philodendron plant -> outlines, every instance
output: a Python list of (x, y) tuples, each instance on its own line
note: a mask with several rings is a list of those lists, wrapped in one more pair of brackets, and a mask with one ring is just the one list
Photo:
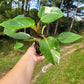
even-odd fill
[[(43, 35), (44, 30), (46, 27), (46, 26), (45, 24), (41, 30), (40, 27), (40, 22), (46, 23), (50, 23), (62, 17), (63, 15), (62, 11), (59, 8), (55, 7), (42, 6), (39, 11), (38, 14), (39, 19), (40, 17), (40, 21), (36, 24), (38, 25), (35, 25), (35, 21), (32, 19), (28, 17), (24, 17), (24, 15), (21, 15), (17, 16), (14, 18), (10, 20), (4, 22), (0, 24), (0, 26), (3, 26), (4, 28), (4, 34), (6, 34), (6, 35), (15, 39), (26, 41), (35, 41), (39, 43), (39, 48), (42, 55), (44, 55), (47, 60), (53, 64), (56, 65), (59, 63), (60, 55), (60, 48), (58, 40), (63, 43), (71, 43), (83, 37), (79, 35), (74, 33), (69, 32), (65, 32), (61, 33), (58, 37), (58, 39), (54, 38), (55, 37), (50, 36), (46, 38), (44, 34)], [(22, 32), (18, 32), (17, 33), (18, 29), (22, 29), (24, 28), (32, 28), (39, 36), (39, 38), (37, 38), (33, 37), (26, 33)], [(16, 49), (20, 48), (24, 45), (23, 42), (20, 41), (16, 42), (16, 43), (14, 47), (14, 49)]]

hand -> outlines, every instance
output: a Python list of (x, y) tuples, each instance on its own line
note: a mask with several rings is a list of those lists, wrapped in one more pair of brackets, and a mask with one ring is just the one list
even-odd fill
[(34, 59), (35, 64), (37, 64), (45, 59), (45, 57), (43, 56), (38, 55), (36, 52), (35, 46), (34, 48), (35, 43), (34, 42), (28, 50), (27, 49), (26, 55), (30, 56), (32, 59), (33, 61)]

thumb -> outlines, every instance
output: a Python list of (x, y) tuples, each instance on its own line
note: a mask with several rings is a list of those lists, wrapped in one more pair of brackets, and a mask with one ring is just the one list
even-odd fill
[(40, 60), (42, 61), (46, 58), (44, 56), (40, 56)]
[(35, 42), (32, 43), (34, 44), (30, 45), (33, 47), (35, 44)]

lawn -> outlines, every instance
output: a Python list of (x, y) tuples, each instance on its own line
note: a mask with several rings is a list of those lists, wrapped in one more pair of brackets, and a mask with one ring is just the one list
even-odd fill
[(84, 84), (84, 48), (80, 48), (82, 49), (78, 49), (73, 53), (64, 57), (64, 58), (60, 60), (60, 62), (59, 66), (53, 66), (55, 65), (51, 66), (52, 67), (48, 69), (47, 72), (41, 75), (40, 74), (40, 78), (39, 76), (38, 78), (34, 84)]
[[(54, 65), (49, 68), (46, 73), (40, 75), (37, 79), (34, 84), (84, 84), (84, 59), (83, 61), (84, 57), (84, 48), (80, 49), (78, 49), (73, 53), (64, 57), (60, 60), (60, 62), (59, 66), (54, 66)], [(13, 68), (13, 67), (25, 52), (32, 43), (33, 42), (25, 42), (25, 46), (23, 48), (16, 50), (13, 49), (14, 43), (15, 45), (15, 40), (8, 38), (10, 39), (6, 38), (8, 39), (3, 38), (5, 39), (1, 40), (0, 41), (0, 78), (7, 73), (7, 72)], [(34, 78), (41, 70), (43, 66), (49, 63), (46, 59), (45, 60), (36, 66), (34, 71), (32, 79), (33, 78)], [(62, 54), (67, 52), (67, 50), (65, 51), (60, 53), (62, 53)], [(69, 50), (71, 49), (72, 51), (73, 46), (72, 48), (68, 49)], [(74, 47), (78, 47), (79, 46), (74, 46)]]
[[(6, 38), (8, 39), (5, 38), (1, 40), (0, 41), (0, 78), (5, 75), (8, 71), (10, 71), (17, 62), (26, 51), (29, 47), (30, 45), (31, 47), (32, 42), (25, 42), (25, 46), (23, 48), (15, 50), (13, 49), (15, 42), (15, 40), (8, 38), (10, 39)], [(41, 70), (44, 65), (50, 63), (45, 59), (44, 61), (39, 64), (35, 67), (34, 73), (32, 78), (34, 78), (37, 73)]]
[(4, 75), (11, 69), (12, 69), (12, 68), (17, 62), (25, 52), (32, 43), (28, 42), (25, 42), (25, 46), (23, 48), (15, 50), (13, 48), (16, 41), (10, 38), (6, 38), (8, 37), (1, 39), (0, 40), (0, 78)]

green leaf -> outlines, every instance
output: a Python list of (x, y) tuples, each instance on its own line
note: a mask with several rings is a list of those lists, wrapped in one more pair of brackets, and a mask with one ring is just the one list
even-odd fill
[(16, 29), (4, 28), (4, 34), (8, 35), (16, 32), (17, 30)]
[(43, 40), (40, 40), (39, 45), (40, 43), (40, 50), (42, 54), (43, 55), (44, 55), (47, 60), (53, 64), (56, 65), (59, 63), (60, 55), (60, 49), (58, 41), (53, 37), (51, 37), (51, 36)]
[(24, 18), (24, 15), (19, 15), (15, 17), (16, 19), (19, 18)]
[(38, 13), (38, 17), (42, 19), (40, 20), (45, 23), (49, 23), (54, 21), (62, 17), (63, 15), (62, 11), (58, 8), (56, 7), (54, 7), (42, 6), (39, 11)]
[(23, 32), (19, 32), (17, 33), (9, 34), (8, 36), (13, 38), (16, 39), (29, 39), (31, 36), (30, 35)]
[(39, 19), (40, 18), (45, 15), (45, 6), (42, 6), (39, 11), (38, 14)]
[(20, 15), (10, 20), (6, 21), (5, 21), (2, 23), (0, 25), (7, 28), (15, 29), (19, 29), (26, 28), (34, 26), (35, 22), (34, 20), (28, 17), (23, 17), (23, 15)]
[(14, 48), (15, 50), (20, 48), (23, 47), (24, 43), (23, 45), (23, 42), (16, 42), (16, 45), (15, 43)]
[(79, 35), (71, 32), (64, 32), (62, 33), (58, 36), (59, 41), (63, 43), (71, 43), (83, 37)]

